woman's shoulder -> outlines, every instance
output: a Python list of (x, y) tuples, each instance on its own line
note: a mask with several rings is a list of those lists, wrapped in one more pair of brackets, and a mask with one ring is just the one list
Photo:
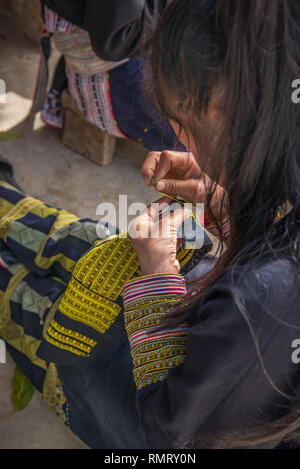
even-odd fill
[(285, 308), (292, 302), (299, 298), (300, 292), (300, 263), (288, 258), (278, 258), (268, 258), (255, 261), (249, 263), (236, 269), (237, 270), (227, 274), (227, 282), (228, 286), (239, 291), (240, 296), (243, 298), (245, 303), (259, 303), (263, 306), (273, 309), (277, 309), (284, 304)]
[(202, 319), (220, 311), (247, 315), (254, 320), (260, 321), (261, 318), (263, 321), (266, 315), (271, 315), (273, 319), (279, 320), (283, 319), (291, 321), (295, 320), (300, 327), (300, 263), (287, 258), (265, 258), (258, 261), (253, 261), (247, 264), (229, 269), (218, 278), (209, 289), (202, 301), (197, 307), (197, 311), (196, 318)]

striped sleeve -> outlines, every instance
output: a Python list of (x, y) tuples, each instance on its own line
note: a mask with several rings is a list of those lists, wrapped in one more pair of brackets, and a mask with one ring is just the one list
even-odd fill
[(163, 324), (168, 309), (180, 301), (186, 293), (186, 285), (183, 277), (175, 274), (162, 274), (160, 275), (146, 276), (127, 282), (124, 287), (123, 293), (125, 325), (130, 344), (134, 367), (133, 371), (136, 384), (138, 390), (150, 384), (162, 381), (166, 378), (169, 369), (177, 366), (184, 361), (186, 350), (186, 339), (188, 329), (186, 323), (173, 329), (156, 330)]
[(164, 296), (168, 294), (182, 295), (186, 295), (186, 287), (185, 282), (183, 277), (179, 275), (165, 274), (167, 275), (160, 275), (146, 276), (130, 281), (125, 284), (123, 292), (124, 294), (124, 305), (130, 303), (131, 301), (150, 296)]

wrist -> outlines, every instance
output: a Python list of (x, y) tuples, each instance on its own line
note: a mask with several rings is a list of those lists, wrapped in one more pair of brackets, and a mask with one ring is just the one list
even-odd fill
[(176, 259), (174, 263), (168, 262), (170, 261), (156, 263), (156, 264), (149, 263), (141, 264), (140, 265), (141, 272), (143, 276), (151, 275), (168, 274), (178, 274), (180, 270), (180, 266), (177, 260)]

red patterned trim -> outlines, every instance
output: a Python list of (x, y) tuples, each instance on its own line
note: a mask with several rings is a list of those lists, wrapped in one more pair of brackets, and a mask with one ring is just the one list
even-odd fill
[(174, 274), (164, 274), (160, 275), (157, 275), (142, 277), (124, 284), (123, 295), (124, 306), (128, 306), (130, 302), (150, 296), (175, 295), (185, 295), (187, 291), (185, 281), (182, 276)]

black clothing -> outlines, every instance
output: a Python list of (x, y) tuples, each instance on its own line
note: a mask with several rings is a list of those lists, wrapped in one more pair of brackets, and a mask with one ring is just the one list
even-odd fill
[(98, 56), (104, 60), (111, 61), (117, 61), (138, 55), (142, 49), (150, 33), (155, 27), (161, 14), (170, 0), (75, 0), (42, 0), (43, 5), (46, 5), (72, 23), (88, 31), (90, 35), (92, 45), (95, 52)]
[[(184, 446), (191, 447), (193, 438), (195, 447), (202, 448), (222, 446), (222, 442), (210, 439), (215, 437), (236, 439), (248, 434), (247, 430), (259, 433), (267, 422), (273, 422), (300, 406), (300, 363), (293, 361), (293, 342), (300, 337), (300, 294), (299, 265), (284, 257), (280, 258), (259, 260), (247, 265), (236, 268), (234, 275), (230, 271), (222, 275), (210, 289), (190, 320), (186, 358), (182, 365), (169, 371), (167, 378), (163, 382), (147, 386), (138, 393), (137, 402), (142, 421), (142, 428), (148, 448), (171, 448)], [(272, 441), (267, 447), (275, 447), (280, 441)], [(258, 349), (261, 356), (259, 360)]]

